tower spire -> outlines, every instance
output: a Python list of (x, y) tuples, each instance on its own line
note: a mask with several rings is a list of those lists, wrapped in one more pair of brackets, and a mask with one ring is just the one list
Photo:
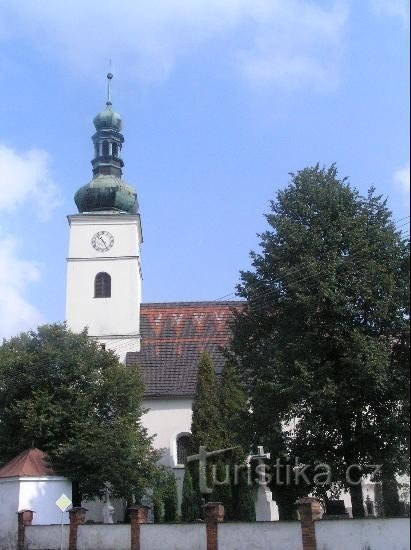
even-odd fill
[(111, 71), (111, 58), (109, 61), (109, 71), (107, 74), (107, 99), (106, 104), (107, 106), (111, 106), (112, 105), (111, 98), (111, 80), (113, 79), (113, 75)]

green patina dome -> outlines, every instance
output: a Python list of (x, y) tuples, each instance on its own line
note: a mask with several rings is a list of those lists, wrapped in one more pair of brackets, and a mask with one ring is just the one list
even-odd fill
[(102, 175), (100, 174), (95, 177), (86, 185), (80, 188), (76, 193), (74, 199), (80, 213), (87, 212), (98, 211), (115, 210), (130, 213), (136, 213), (138, 210), (138, 205), (137, 196), (133, 188), (117, 177), (113, 175)]
[(122, 123), (121, 116), (117, 113), (112, 110), (110, 102), (107, 102), (107, 107), (96, 116), (93, 121), (96, 130), (113, 129), (120, 132), (122, 127)]

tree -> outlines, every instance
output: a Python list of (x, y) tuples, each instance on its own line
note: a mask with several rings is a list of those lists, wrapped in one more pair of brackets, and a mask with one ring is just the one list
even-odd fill
[(248, 420), (248, 413), (247, 396), (241, 384), (240, 378), (236, 368), (232, 363), (227, 361), (224, 366), (219, 387), (219, 403), (222, 445), (225, 447), (239, 447), (236, 457), (245, 457), (248, 450), (249, 442), (244, 436), (247, 432), (244, 427)]
[(173, 522), (177, 520), (178, 505), (177, 490), (176, 479), (173, 473), (171, 471), (167, 477), (165, 489), (164, 500), (164, 522)]
[(252, 488), (249, 484), (247, 474), (241, 469), (238, 476), (238, 483), (233, 488), (233, 518), (237, 521), (251, 522), (256, 520), (255, 505), (252, 492)]
[[(225, 454), (225, 464), (229, 467), (230, 475), (230, 485), (217, 487), (215, 499), (223, 501), (226, 511), (225, 516), (227, 520), (251, 521), (255, 520), (255, 507), (253, 495), (253, 487), (245, 482), (242, 476), (235, 476), (236, 467), (244, 463), (250, 449), (248, 422), (249, 415), (247, 397), (242, 385), (237, 369), (232, 362), (227, 361), (224, 366), (219, 389), (222, 447), (227, 448), (234, 447), (233, 451)], [(219, 466), (221, 471), (217, 470), (218, 479), (224, 479), (225, 473)]]
[(198, 452), (200, 446), (205, 446), (210, 450), (216, 449), (220, 448), (221, 440), (221, 420), (220, 416), (217, 383), (211, 358), (207, 352), (203, 352), (200, 359), (197, 380), (196, 391), (192, 408), (192, 422), (191, 426), (192, 442), (194, 451)]
[(54, 470), (72, 480), (74, 505), (80, 505), (82, 500), (100, 496), (106, 482), (110, 483), (114, 496), (129, 499), (144, 492), (151, 480), (157, 455), (152, 449), (151, 441), (141, 423), (143, 386), (137, 369), (123, 366), (113, 353), (102, 349), (100, 345), (88, 337), (86, 331), (76, 335), (60, 323), (39, 327), (37, 331), (28, 332), (4, 342), (0, 349), (0, 461), (4, 462), (26, 448), (37, 447), (45, 451)]
[[(355, 484), (367, 473), (366, 464), (383, 464), (382, 477), (392, 483), (395, 473), (406, 470), (407, 456), (409, 355), (408, 246), (396, 229), (385, 201), (372, 190), (364, 198), (343, 179), (339, 179), (335, 165), (321, 169), (318, 165), (292, 174), (289, 186), (278, 193), (266, 218), (270, 227), (261, 237), (261, 253), (251, 253), (253, 271), (242, 271), (238, 294), (246, 300), (246, 307), (237, 314), (234, 322), (232, 350), (243, 380), (248, 386), (251, 413), (250, 440), (262, 444), (284, 464), (296, 462), (311, 466), (311, 473), (320, 462), (329, 464), (333, 473), (333, 482), (350, 490), (354, 516), (364, 514), (361, 485)], [(324, 487), (312, 487), (310, 478), (302, 487), (281, 487), (273, 481), (272, 488), (275, 495), (292, 495), (299, 491), (324, 491)], [(352, 483), (346, 479), (346, 468), (357, 463), (361, 468), (351, 470)]]
[(220, 459), (213, 467), (213, 487), (212, 500), (216, 502), (220, 502), (223, 504), (225, 511), (225, 519), (229, 520), (233, 519), (232, 484), (230, 463), (227, 463)]
[(196, 520), (200, 517), (199, 501), (197, 493), (194, 488), (190, 470), (188, 467), (185, 467), (182, 491), (181, 516), (181, 521), (186, 522), (192, 522)]

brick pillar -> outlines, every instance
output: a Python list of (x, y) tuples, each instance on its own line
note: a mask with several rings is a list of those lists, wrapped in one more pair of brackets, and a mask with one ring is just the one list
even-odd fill
[(301, 522), (302, 536), (303, 550), (317, 550), (315, 532), (314, 521), (321, 518), (321, 507), (320, 503), (317, 499), (309, 497), (305, 497), (300, 499), (296, 502)]
[(24, 550), (25, 538), (25, 526), (31, 526), (34, 512), (31, 510), (22, 510), (17, 513), (18, 515), (18, 531), (17, 550)]
[(128, 509), (130, 518), (131, 526), (131, 544), (130, 546), (131, 550), (140, 550), (140, 525), (147, 523), (149, 506), (141, 505), (132, 506)]
[(218, 550), (218, 523), (223, 522), (224, 520), (224, 513), (225, 513), (223, 504), (220, 502), (209, 502), (203, 506), (205, 514), (206, 527), (207, 543), (207, 550)]
[(85, 523), (87, 509), (80, 507), (74, 507), (69, 510), (69, 517), (70, 521), (69, 532), (69, 550), (77, 550), (77, 534), (78, 526)]

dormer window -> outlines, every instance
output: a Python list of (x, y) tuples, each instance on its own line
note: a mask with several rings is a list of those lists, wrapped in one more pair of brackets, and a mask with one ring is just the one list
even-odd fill
[(111, 277), (108, 273), (104, 272), (100, 272), (95, 276), (94, 287), (94, 298), (111, 298)]

